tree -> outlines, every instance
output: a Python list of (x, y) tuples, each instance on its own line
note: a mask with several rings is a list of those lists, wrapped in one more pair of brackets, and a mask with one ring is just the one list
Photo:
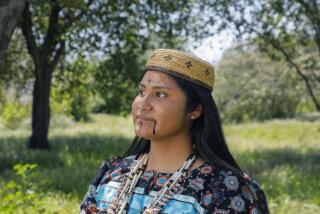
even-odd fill
[(13, 32), (16, 26), (24, 8), (25, 4), (25, 0), (1, 0), (0, 3), (0, 70), (2, 69), (3, 65), (3, 61), (5, 52), (7, 49)]
[(27, 146), (33, 148), (48, 149), (49, 145), (47, 137), (49, 128), (50, 114), (49, 97), (53, 73), (61, 58), (68, 54), (70, 57), (80, 55), (88, 56), (89, 52), (100, 51), (105, 54), (116, 55), (120, 49), (125, 49), (127, 45), (134, 44), (135, 49), (146, 50), (148, 46), (146, 45), (150, 40), (150, 35), (155, 36), (152, 39), (162, 38), (168, 44), (173, 41), (178, 37), (185, 38), (189, 36), (196, 38), (200, 38), (209, 35), (209, 31), (203, 31), (199, 32), (197, 28), (204, 28), (207, 22), (200, 22), (201, 18), (196, 18), (194, 6), (195, 2), (190, 0), (170, 1), (164, 1), (157, 3), (153, 1), (103, 1), (81, 0), (73, 1), (59, 0), (43, 1), (31, 0), (26, 3), (20, 27), (26, 40), (28, 51), (34, 63), (34, 70), (35, 82), (33, 92), (32, 127), (32, 135)]
[(58, 69), (54, 73), (52, 85), (53, 87), (53, 94), (51, 92), (50, 103), (57, 103), (56, 108), (53, 113), (61, 113), (59, 108), (64, 109), (63, 113), (66, 113), (72, 117), (76, 121), (89, 121), (89, 114), (95, 103), (93, 97), (97, 94), (97, 90), (93, 87), (94, 83), (94, 74), (93, 74), (97, 67), (93, 61), (94, 60), (86, 61), (83, 57), (79, 56), (77, 59), (69, 63), (65, 62), (58, 65)]
[(65, 2), (55, 1), (50, 1), (50, 3), (44, 3), (40, 1), (38, 2), (27, 2), (23, 13), (23, 17), (21, 23), (21, 29), (26, 40), (28, 52), (30, 54), (34, 64), (34, 71), (35, 81), (33, 90), (32, 119), (32, 135), (27, 146), (31, 148), (48, 149), (49, 147), (48, 138), (47, 140), (49, 126), (50, 114), (49, 99), (52, 74), (65, 50), (66, 36), (67, 32), (69, 32), (73, 24), (81, 18), (86, 12), (92, 1), (78, 5), (70, 4), (62, 4)]
[(259, 52), (256, 47), (239, 46), (236, 48), (232, 49), (225, 53), (224, 57), (219, 63), (217, 67), (218, 72), (217, 77), (218, 80), (214, 92), (218, 104), (221, 110), (223, 120), (229, 122), (241, 122), (249, 120), (261, 121), (276, 118), (289, 118), (294, 116), (301, 101), (301, 97), (305, 97), (301, 87), (302, 83), (297, 76), (286, 65), (284, 61), (278, 62), (270, 60), (266, 54)]
[(305, 84), (307, 91), (318, 111), (320, 111), (320, 44), (320, 1), (316, 0), (243, 0), (239, 1), (235, 0), (227, 0), (225, 1), (207, 1), (206, 4), (210, 6), (211, 12), (215, 14), (220, 21), (220, 28), (223, 29), (227, 27), (234, 29), (238, 37), (244, 39), (248, 39), (259, 45), (260, 49), (268, 54), (272, 59), (279, 60), (284, 59), (293, 69)]
[(131, 112), (131, 105), (132, 99), (137, 93), (137, 87), (139, 79), (139, 76), (141, 76), (146, 55), (142, 50), (132, 49), (127, 51), (119, 51), (116, 55), (111, 55), (106, 59), (104, 61), (100, 62), (98, 67), (94, 73), (95, 79), (100, 80), (95, 82), (95, 87), (101, 98), (103, 102), (98, 106), (96, 107), (95, 111), (101, 112), (122, 115), (126, 115)]

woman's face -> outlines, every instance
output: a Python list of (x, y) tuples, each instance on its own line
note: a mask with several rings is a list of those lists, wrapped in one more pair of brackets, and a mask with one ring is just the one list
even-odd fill
[(186, 131), (188, 127), (188, 115), (186, 111), (186, 96), (173, 79), (172, 77), (164, 73), (155, 71), (148, 71), (144, 74), (143, 78), (139, 84), (139, 93), (135, 98), (132, 104), (132, 110), (134, 126), (134, 130), (136, 135), (148, 140), (155, 139), (166, 138), (174, 135), (182, 131)]

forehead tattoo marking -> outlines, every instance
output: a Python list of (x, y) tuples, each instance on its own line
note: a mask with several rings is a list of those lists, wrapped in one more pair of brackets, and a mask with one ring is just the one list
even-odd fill
[(165, 87), (169, 87), (167, 85), (161, 82), (159, 83), (157, 83), (149, 79), (147, 80), (148, 82), (148, 86), (149, 86), (153, 87), (151, 86), (160, 87), (158, 86)]

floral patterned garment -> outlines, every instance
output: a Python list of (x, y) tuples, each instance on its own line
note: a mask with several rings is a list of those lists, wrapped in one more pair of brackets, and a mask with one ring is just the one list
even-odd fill
[[(190, 171), (180, 187), (174, 189), (173, 199), (169, 200), (165, 205), (161, 213), (189, 214), (198, 213), (228, 214), (235, 213), (260, 213), (262, 214), (269, 213), (265, 196), (257, 183), (246, 175), (241, 175), (226, 168), (206, 162), (201, 166)], [(130, 167), (136, 159), (135, 155), (122, 158), (118, 158), (104, 162), (100, 168), (94, 181), (90, 186), (80, 206), (80, 213), (99, 213), (99, 209), (105, 209), (116, 195), (121, 182), (125, 180), (130, 170)], [(146, 170), (140, 178), (133, 192), (127, 212), (129, 214), (137, 214), (147, 204), (148, 204), (165, 183), (172, 174), (168, 173), (160, 173), (150, 170)]]

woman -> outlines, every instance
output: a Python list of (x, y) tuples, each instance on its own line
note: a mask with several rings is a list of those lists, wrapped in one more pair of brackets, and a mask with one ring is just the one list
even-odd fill
[(211, 94), (214, 81), (214, 71), (212, 66), (198, 58), (180, 51), (168, 49), (156, 49), (145, 65), (145, 71), (139, 84), (139, 92), (132, 104), (132, 110), (134, 126), (136, 137), (125, 155), (105, 162), (100, 168), (95, 180), (91, 185), (80, 207), (82, 213), (188, 213), (268, 213), (267, 203), (263, 192), (256, 182), (243, 173), (229, 151), (225, 141), (218, 111)]

